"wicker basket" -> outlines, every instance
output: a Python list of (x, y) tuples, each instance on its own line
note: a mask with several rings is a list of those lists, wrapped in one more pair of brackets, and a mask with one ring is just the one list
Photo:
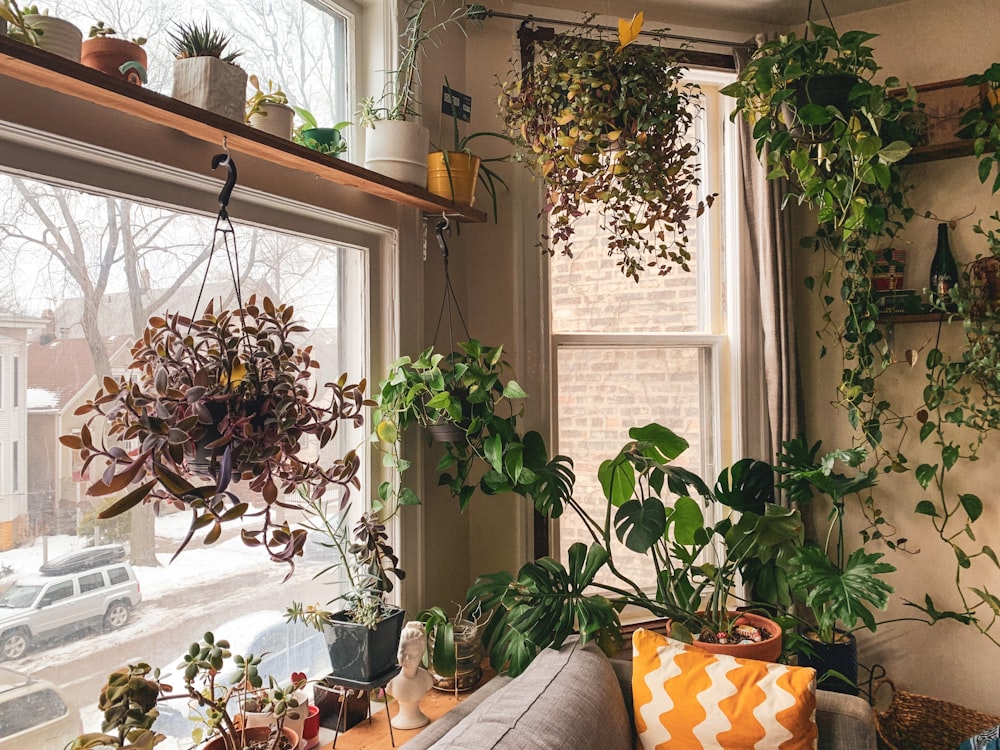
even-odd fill
[(891, 703), (885, 712), (875, 712), (880, 750), (956, 750), (962, 741), (1000, 723), (1000, 718), (966, 708), (943, 700), (909, 692), (896, 688), (890, 680), (884, 680), (879, 685), (887, 685), (892, 691)]

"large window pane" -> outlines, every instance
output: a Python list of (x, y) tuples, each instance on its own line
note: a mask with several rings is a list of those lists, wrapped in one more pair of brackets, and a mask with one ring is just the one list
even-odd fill
[[(121, 375), (129, 360), (129, 348), (151, 314), (194, 313), (215, 221), (115, 197), (90, 194), (19, 177), (0, 175), (0, 308), (0, 346), (5, 362), (20, 362), (27, 393), (19, 408), (8, 409), (0, 429), (0, 447), (7, 446), (0, 476), (10, 477), (0, 488), (0, 593), (19, 590), (28, 598), (43, 562), (93, 544), (124, 543), (143, 597), (120, 627), (117, 613), (69, 612), (79, 604), (75, 596), (37, 611), (46, 617), (66, 614), (66, 631), (30, 638), (28, 652), (3, 664), (54, 683), (74, 715), (82, 710), (86, 729), (99, 730), (98, 691), (110, 671), (130, 659), (173, 668), (192, 640), (250, 610), (284, 610), (293, 600), (326, 601), (338, 592), (311, 579), (329, 563), (312, 544), (289, 582), (281, 584), (288, 568), (270, 563), (262, 551), (244, 546), (235, 527), (214, 545), (203, 546), (200, 534), (174, 562), (167, 564), (188, 529), (189, 515), (178, 511), (154, 517), (149, 506), (106, 522), (95, 519), (102, 500), (84, 494), (98, 467), (85, 474), (56, 438), (81, 428), (74, 409), (93, 394), (99, 374)], [(355, 379), (363, 377), (367, 356), (367, 311), (366, 252), (267, 229), (237, 224), (236, 237), (243, 296), (267, 295), (295, 307), (296, 318), (310, 328), (297, 343), (310, 344), (321, 367), (315, 378), (319, 385), (347, 372)], [(201, 304), (235, 306), (235, 293), (225, 252), (220, 247), (211, 262)], [(337, 444), (326, 447), (331, 459), (360, 444), (364, 435), (342, 428)], [(105, 580), (77, 580), (77, 594), (124, 585), (120, 570)], [(65, 741), (75, 736), (75, 722), (70, 722)], [(0, 606), (0, 624), (12, 608)]]

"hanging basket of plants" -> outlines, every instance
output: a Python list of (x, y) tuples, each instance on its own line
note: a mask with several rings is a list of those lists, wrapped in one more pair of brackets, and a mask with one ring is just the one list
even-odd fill
[[(182, 550), (198, 529), (207, 529), (205, 543), (219, 540), (224, 523), (242, 519), (242, 540), (249, 546), (264, 546), (272, 560), (293, 564), (293, 558), (301, 554), (307, 532), (276, 518), (280, 509), (302, 509), (334, 485), (343, 504), (348, 502), (351, 487), (358, 487), (359, 458), (353, 450), (334, 460), (323, 454), (343, 423), (360, 428), (363, 422), (365, 382), (351, 383), (345, 375), (320, 387), (315, 377), (319, 364), (312, 356), (312, 347), (298, 344), (308, 329), (295, 319), (294, 307), (254, 296), (243, 302), (236, 282), (237, 307), (216, 311), (212, 301), (196, 317), (174, 312), (152, 318), (131, 351), (131, 362), (120, 378), (106, 377), (94, 396), (75, 412), (90, 417), (77, 434), (60, 436), (61, 443), (79, 454), (84, 475), (93, 464), (100, 476), (88, 488), (86, 494), (111, 500), (98, 517), (114, 517), (144, 502), (166, 503), (191, 512), (191, 526), (178, 551)], [(225, 238), (227, 253), (236, 253), (226, 207), (235, 177), (235, 167), (221, 197), (216, 232)], [(247, 492), (236, 492), (245, 483)]]
[(688, 270), (690, 225), (712, 202), (714, 196), (699, 197), (698, 144), (691, 129), (700, 109), (698, 86), (682, 81), (684, 69), (670, 50), (653, 44), (634, 43), (642, 23), (641, 13), (631, 23), (620, 21), (619, 39), (612, 40), (588, 18), (570, 33), (535, 44), (533, 62), (522, 73), (519, 65), (501, 85), (500, 106), (506, 130), (519, 148), (514, 158), (527, 164), (544, 185), (545, 201), (542, 213), (548, 221), (549, 250), (572, 256), (577, 219), (594, 212), (598, 216), (603, 242), (625, 274), (637, 280), (644, 269), (653, 268), (664, 274), (674, 265)]

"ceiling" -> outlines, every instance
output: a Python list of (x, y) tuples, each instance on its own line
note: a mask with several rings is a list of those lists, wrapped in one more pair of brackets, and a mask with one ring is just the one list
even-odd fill
[[(790, 28), (804, 23), (811, 0), (636, 0), (626, 3), (621, 0), (596, 0), (586, 4), (587, 9), (605, 15), (630, 15), (637, 10), (644, 9), (648, 19), (662, 22), (674, 29), (685, 27), (752, 33), (770, 28)], [(859, 11), (902, 4), (909, 0), (826, 0), (825, 4), (833, 18)], [(580, 9), (580, 0), (526, 0), (526, 4), (571, 9)], [(818, 21), (826, 19), (822, 0), (812, 0), (812, 19)]]

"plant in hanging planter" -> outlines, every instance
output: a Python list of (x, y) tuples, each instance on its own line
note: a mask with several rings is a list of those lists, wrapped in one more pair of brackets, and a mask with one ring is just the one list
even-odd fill
[(982, 73), (969, 76), (964, 81), (965, 85), (978, 87), (982, 90), (979, 106), (971, 109), (963, 115), (958, 136), (964, 138), (973, 138), (974, 155), (979, 159), (978, 172), (980, 182), (985, 184), (995, 166), (997, 173), (991, 188), (993, 193), (1000, 191), (1000, 63), (994, 63)]
[[(60, 442), (79, 453), (84, 474), (94, 461), (107, 463), (87, 492), (93, 497), (116, 496), (99, 517), (111, 518), (145, 501), (166, 502), (191, 512), (192, 524), (177, 553), (184, 548), (198, 529), (207, 528), (206, 544), (218, 540), (223, 524), (243, 518), (242, 540), (249, 546), (263, 545), (271, 559), (292, 565), (305, 543), (307, 531), (275, 520), (275, 512), (301, 507), (296, 490), (320, 499), (332, 484), (346, 502), (352, 487), (358, 487), (359, 459), (353, 450), (333, 462), (314, 454), (334, 440), (341, 422), (360, 428), (363, 420), (365, 382), (350, 384), (345, 376), (324, 385), (324, 398), (317, 396), (314, 374), (318, 366), (309, 346), (299, 347), (294, 340), (307, 329), (295, 320), (293, 307), (252, 296), (242, 308), (216, 312), (211, 302), (197, 319), (175, 313), (153, 318), (132, 349), (128, 372), (118, 379), (105, 378), (102, 388), (75, 413), (91, 416), (78, 435), (63, 435)], [(241, 499), (232, 490), (243, 483), (259, 497), (255, 504)], [(205, 474), (214, 478), (208, 483), (192, 483)]]
[(302, 121), (302, 124), (295, 129), (292, 139), (295, 143), (331, 156), (338, 156), (346, 152), (348, 148), (347, 142), (343, 136), (342, 131), (353, 123), (346, 121), (338, 123), (332, 127), (320, 127), (314, 115), (308, 110), (301, 107), (293, 106), (292, 108)]
[(506, 130), (519, 148), (513, 158), (526, 163), (546, 188), (543, 214), (549, 226), (550, 253), (559, 247), (565, 255), (573, 255), (575, 223), (582, 215), (597, 211), (609, 253), (616, 256), (622, 272), (636, 280), (647, 266), (665, 274), (673, 265), (689, 270), (689, 225), (713, 202), (713, 194), (697, 200), (700, 182), (695, 161), (699, 149), (691, 131), (699, 110), (698, 87), (683, 81), (684, 68), (669, 51), (659, 46), (634, 43), (642, 20), (640, 13), (631, 25), (621, 20), (617, 47), (593, 22), (592, 14), (572, 32), (538, 44), (533, 64), (523, 73), (517, 64), (501, 84), (500, 107)]
[[(803, 527), (798, 511), (780, 507), (773, 502), (773, 471), (767, 463), (743, 459), (721, 473), (713, 489), (695, 474), (672, 463), (688, 448), (688, 442), (659, 424), (629, 430), (630, 440), (615, 457), (602, 463), (598, 474), (607, 503), (603, 519), (596, 518), (570, 494), (565, 503), (579, 516), (592, 539), (589, 549), (579, 542), (570, 547), (568, 568), (547, 557), (524, 566), (516, 578), (505, 572), (479, 578), (468, 594), (492, 614), (483, 634), (494, 666), (520, 672), (541, 648), (560, 645), (576, 620), (585, 639), (595, 638), (612, 647), (620, 640), (617, 612), (629, 604), (672, 620), (672, 636), (712, 649), (732, 653), (748, 638), (764, 653), (749, 658), (777, 659), (782, 650), (779, 625), (748, 612), (734, 612), (737, 605), (754, 605), (739, 595), (741, 578), (754, 591), (767, 591), (771, 603), (788, 596), (786, 579), (778, 571), (785, 570), (792, 551), (802, 544)], [(646, 558), (656, 590), (649, 591), (615, 562), (621, 556), (619, 544)], [(724, 516), (713, 523), (707, 516)]]
[(244, 116), (244, 104), (247, 80), (247, 74), (234, 62), (243, 52), (226, 50), (231, 40), (230, 36), (212, 27), (207, 17), (203, 24), (192, 22), (176, 22), (173, 30), (169, 32), (170, 50), (174, 57), (172, 97), (231, 119), (242, 120)]
[(81, 50), (81, 63), (111, 75), (123, 78), (131, 83), (141, 85), (147, 82), (147, 55), (142, 46), (147, 41), (143, 36), (129, 40), (116, 38), (117, 31), (100, 20), (89, 29), (88, 39), (83, 42)]
[[(477, 488), (488, 496), (511, 491), (530, 498), (543, 513), (562, 508), (563, 499), (572, 484), (572, 464), (567, 457), (555, 456), (550, 461), (542, 438), (536, 431), (521, 435), (516, 422), (524, 407), (516, 402), (528, 396), (512, 376), (510, 364), (503, 359), (503, 347), (489, 347), (474, 339), (459, 344), (459, 350), (446, 355), (427, 348), (415, 359), (406, 356), (394, 362), (381, 386), (375, 419), (377, 444), (385, 451), (385, 462), (401, 476), (410, 465), (398, 455), (399, 443), (403, 432), (414, 423), (429, 430), (445, 430), (442, 440), (445, 453), (436, 469), (442, 473), (438, 483), (448, 486), (464, 511)], [(415, 504), (420, 501), (412, 490), (387, 481), (379, 487), (379, 498), (402, 504)], [(481, 461), (487, 468), (477, 485), (468, 484), (473, 469)]]
[[(883, 423), (894, 418), (887, 400), (876, 395), (878, 378), (891, 363), (882, 330), (877, 326), (879, 306), (870, 281), (875, 265), (900, 228), (914, 216), (906, 201), (906, 186), (899, 163), (911, 150), (905, 119), (913, 110), (916, 94), (910, 86), (902, 96), (895, 92), (900, 83), (894, 77), (875, 84), (872, 79), (879, 68), (868, 43), (875, 35), (861, 31), (849, 31), (839, 36), (833, 28), (809, 22), (804, 37), (789, 33), (760, 46), (734, 82), (721, 91), (737, 100), (732, 118), (741, 117), (751, 124), (757, 153), (769, 169), (768, 179), (788, 178), (783, 207), (793, 201), (817, 211), (818, 228), (815, 235), (801, 239), (800, 246), (823, 252), (825, 266), (817, 276), (807, 279), (807, 286), (819, 295), (825, 309), (822, 335), (838, 347), (844, 361), (838, 403), (848, 410), (849, 420), (874, 450), (882, 451)], [(812, 91), (804, 82), (828, 75), (848, 75), (857, 78), (845, 99), (836, 104), (817, 100), (795, 104), (800, 92)], [(902, 466), (906, 458), (897, 454), (891, 458)]]

